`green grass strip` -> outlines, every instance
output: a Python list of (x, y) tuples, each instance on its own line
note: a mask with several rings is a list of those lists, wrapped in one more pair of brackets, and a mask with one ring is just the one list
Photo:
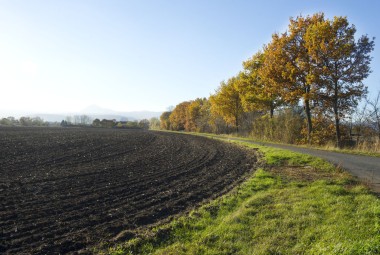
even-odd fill
[[(320, 159), (302, 154), (248, 144), (250, 148), (258, 148), (264, 155), (266, 162), (274, 168), (278, 168), (276, 172), (270, 170), (258, 169), (254, 175), (230, 193), (203, 206), (187, 215), (173, 221), (167, 225), (156, 228), (146, 237), (141, 236), (108, 251), (112, 254), (216, 254), (221, 255), (226, 254), (380, 254), (380, 202), (378, 198), (370, 193), (366, 187), (355, 183), (350, 176), (337, 170), (330, 164)], [(281, 169), (288, 169), (300, 175), (288, 176), (286, 170), (282, 174)], [(303, 177), (304, 172), (314, 173), (311, 180)]]

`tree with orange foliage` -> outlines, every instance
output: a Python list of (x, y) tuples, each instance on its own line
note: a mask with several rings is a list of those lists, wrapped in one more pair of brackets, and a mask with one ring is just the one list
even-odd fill
[(270, 43), (264, 49), (265, 58), (261, 70), (261, 76), (265, 78), (268, 83), (268, 89), (273, 94), (278, 94), (286, 102), (292, 104), (296, 104), (302, 99), (307, 122), (308, 132), (307, 131), (308, 143), (311, 143), (312, 123), (312, 103), (317, 97), (317, 86), (311, 81), (309, 77), (312, 73), (311, 57), (308, 53), (305, 43), (305, 34), (310, 26), (324, 20), (324, 14), (315, 14), (311, 16), (304, 17), (300, 16), (295, 19), (290, 19), (290, 23), (288, 27), (289, 31), (283, 34), (274, 34)]
[(172, 130), (181, 131), (185, 130), (187, 117), (187, 109), (190, 104), (190, 103), (188, 100), (177, 105), (172, 112), (169, 117), (170, 122)]
[(305, 36), (305, 45), (312, 60), (312, 74), (308, 77), (310, 83), (317, 84), (318, 88), (318, 98), (326, 109), (333, 114), (333, 118), (335, 121), (335, 128), (336, 146), (341, 148), (341, 143), (340, 120), (351, 110), (356, 107), (358, 103), (367, 93), (367, 87), (363, 84), (363, 80), (370, 74), (370, 66), (371, 58), (370, 54), (374, 48), (374, 41), (369, 39), (366, 35), (359, 38), (356, 43), (354, 36), (356, 31), (355, 25), (350, 25), (346, 17), (336, 17), (332, 20), (324, 20), (314, 24), (310, 24)]

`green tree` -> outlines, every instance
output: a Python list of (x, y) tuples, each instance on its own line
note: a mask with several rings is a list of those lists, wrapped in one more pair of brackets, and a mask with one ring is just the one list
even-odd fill
[(29, 117), (21, 117), (19, 121), (22, 127), (23, 126), (32, 126), (32, 119)]
[(7, 118), (2, 118), (0, 121), (0, 123), (1, 125), (10, 126), (12, 125), (12, 122)]
[[(101, 125), (101, 123), (99, 119), (97, 117), (94, 121), (93, 119), (92, 126), (96, 127), (100, 127)], [(67, 122), (66, 120), (66, 124), (67, 126)]]
[(31, 124), (34, 126), (46, 126), (49, 124), (46, 122), (41, 118), (37, 116), (37, 117), (32, 118), (31, 120)]
[(100, 121), (100, 126), (106, 128), (111, 128), (115, 126), (116, 124), (116, 120), (112, 119), (114, 120), (110, 120), (104, 119)]
[(151, 129), (156, 130), (160, 128), (160, 120), (158, 118), (154, 117), (152, 117), (149, 121), (150, 124), (149, 129)]
[(138, 126), (143, 129), (149, 129), (150, 124), (148, 119), (143, 119), (139, 121)]

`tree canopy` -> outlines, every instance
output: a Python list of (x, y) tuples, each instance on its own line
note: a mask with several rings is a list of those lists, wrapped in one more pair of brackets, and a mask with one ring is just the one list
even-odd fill
[[(218, 132), (239, 132), (243, 129), (254, 135), (264, 135), (272, 139), (280, 139), (281, 135), (288, 136), (288, 140), (312, 143), (313, 139), (319, 144), (323, 142), (324, 138), (330, 139), (335, 126), (335, 142), (338, 147), (342, 144), (341, 123), (367, 94), (367, 86), (363, 83), (370, 73), (371, 54), (374, 49), (374, 40), (365, 35), (356, 38), (356, 27), (349, 23), (346, 17), (336, 17), (328, 20), (322, 12), (311, 15), (291, 18), (286, 33), (273, 33), (271, 41), (251, 57), (242, 63), (242, 70), (226, 81), (222, 81), (217, 89), (209, 98), (198, 99), (183, 102), (177, 105), (172, 112), (165, 112), (161, 117), (161, 127), (167, 129), (202, 132), (207, 131)], [(288, 125), (297, 128), (297, 133), (289, 129)], [(289, 135), (281, 134), (281, 130), (288, 130)], [(273, 126), (286, 125), (282, 129)], [(273, 132), (280, 132), (275, 136)], [(293, 123), (295, 120), (301, 124)]]
[(237, 132), (239, 129), (240, 119), (243, 113), (243, 107), (240, 93), (237, 87), (239, 83), (239, 77), (232, 77), (226, 82), (221, 82), (220, 87), (217, 89), (215, 94), (210, 97), (211, 107), (211, 111), (221, 116), (225, 121), (225, 122), (234, 126)]

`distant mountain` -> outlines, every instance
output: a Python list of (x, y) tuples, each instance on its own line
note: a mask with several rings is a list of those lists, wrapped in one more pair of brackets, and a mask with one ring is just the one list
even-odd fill
[(159, 118), (162, 113), (162, 112), (143, 111), (142, 111), (134, 111), (130, 112), (126, 112), (118, 113), (125, 116), (130, 116), (128, 117), (132, 118), (139, 120), (144, 119), (149, 119), (153, 117)]
[(109, 109), (104, 108), (97, 105), (91, 105), (87, 107), (86, 107), (80, 111), (80, 113), (85, 114), (106, 114), (104, 115), (113, 114), (119, 114), (116, 111)]

